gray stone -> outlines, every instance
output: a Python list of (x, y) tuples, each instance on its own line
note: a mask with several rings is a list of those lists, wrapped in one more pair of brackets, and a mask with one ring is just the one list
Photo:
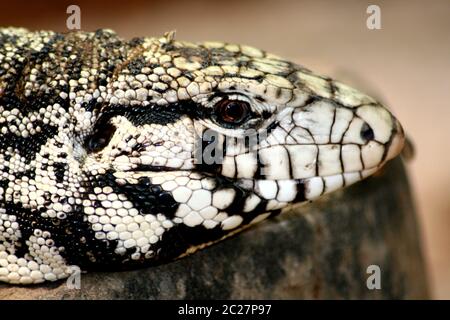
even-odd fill
[[(165, 265), (126, 272), (81, 274), (81, 290), (68, 289), (65, 281), (30, 287), (19, 287), (0, 284), (0, 299), (210, 299), (246, 298), (253, 299), (304, 299), (412, 299), (428, 297), (425, 273), (412, 198), (402, 161), (396, 160), (386, 166), (383, 172), (342, 191), (336, 192), (316, 202), (287, 210), (276, 218), (261, 223), (229, 239), (198, 252), (193, 255)], [(381, 289), (368, 290), (366, 283), (368, 276), (367, 269), (369, 265), (378, 265), (381, 271)]]

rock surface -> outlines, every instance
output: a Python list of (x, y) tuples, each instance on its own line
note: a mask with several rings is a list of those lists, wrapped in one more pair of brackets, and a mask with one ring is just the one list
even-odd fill
[[(186, 258), (161, 266), (131, 271), (111, 273), (89, 273), (81, 275), (81, 290), (69, 289), (65, 281), (30, 287), (19, 287), (0, 284), (0, 299), (227, 299), (231, 298), (266, 299), (373, 299), (407, 299), (428, 298), (428, 293), (424, 266), (412, 197), (403, 164), (399, 159), (386, 166), (383, 172), (344, 190), (324, 197), (319, 201), (287, 210), (276, 218), (262, 223), (235, 236)], [(367, 284), (368, 275), (367, 268), (371, 265), (379, 266), (381, 289), (368, 289)]]

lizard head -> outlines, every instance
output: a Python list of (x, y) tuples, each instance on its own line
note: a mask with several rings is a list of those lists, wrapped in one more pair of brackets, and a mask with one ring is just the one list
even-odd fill
[[(164, 232), (168, 232), (183, 240), (189, 239), (189, 246), (216, 240), (229, 232), (267, 217), (273, 212), (294, 203), (315, 199), (323, 194), (352, 184), (374, 173), (387, 161), (399, 153), (403, 145), (404, 135), (400, 124), (388, 110), (371, 98), (345, 85), (272, 55), (251, 47), (219, 43), (192, 44), (175, 41), (169, 37), (147, 40), (140, 47), (140, 53), (121, 66), (114, 80), (109, 83), (106, 100), (92, 129), (85, 140), (86, 157), (83, 164), (85, 172), (97, 182), (101, 176), (107, 191), (121, 196), (139, 215), (154, 217), (166, 225), (147, 238), (153, 243), (164, 242)], [(121, 244), (126, 242), (119, 233), (114, 233)], [(104, 189), (97, 187), (99, 194), (105, 193)], [(140, 247), (135, 241), (130, 241), (130, 245)], [(88, 212), (99, 210), (87, 207)], [(148, 247), (148, 241), (141, 240)]]
[[(10, 28), (0, 30), (0, 159), (0, 197), (1, 227), (7, 231), (0, 234), (0, 258), (16, 266), (9, 268), (0, 267), (0, 281), (27, 283), (57, 280), (69, 276), (68, 264), (84, 268), (118, 268), (173, 259), (215, 242), (271, 215), (292, 204), (312, 200), (326, 193), (352, 184), (372, 174), (401, 151), (405, 135), (398, 121), (385, 107), (363, 93), (276, 56), (248, 46), (210, 42), (197, 44), (175, 41), (171, 32), (161, 39), (141, 38), (126, 42), (110, 31), (102, 30), (93, 33), (75, 32), (64, 35), (52, 32)], [(29, 263), (33, 277), (13, 271)]]

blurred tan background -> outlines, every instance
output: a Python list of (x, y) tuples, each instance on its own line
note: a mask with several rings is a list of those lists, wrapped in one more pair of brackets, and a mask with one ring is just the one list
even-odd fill
[[(450, 299), (450, 144), (450, 0), (418, 1), (257, 1), (124, 1), (104, 1), (100, 2), (74, 1), (34, 2), (1, 0), (0, 5), (0, 26), (22, 26), (31, 29), (49, 29), (66, 32), (66, 9), (69, 4), (78, 4), (81, 8), (81, 29), (89, 31), (105, 27), (113, 29), (120, 35), (126, 38), (137, 36), (158, 36), (169, 30), (176, 30), (178, 39), (194, 41), (213, 40), (242, 43), (258, 47), (295, 61), (317, 72), (333, 75), (373, 94), (390, 106), (401, 121), (415, 145), (417, 155), (408, 164), (417, 206), (423, 241), (423, 249), (427, 262), (432, 298)], [(381, 7), (382, 30), (370, 30), (366, 28), (367, 8), (371, 3)]]

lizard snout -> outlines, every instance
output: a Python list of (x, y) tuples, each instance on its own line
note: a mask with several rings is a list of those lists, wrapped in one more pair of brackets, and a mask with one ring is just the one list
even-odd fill
[(406, 139), (404, 131), (400, 123), (397, 119), (395, 119), (394, 124), (392, 138), (390, 143), (387, 147), (387, 150), (386, 161), (393, 159), (401, 153), (405, 145), (405, 141)]
[(361, 147), (364, 153), (364, 148), (368, 148), (372, 145), (374, 149), (379, 148), (379, 152), (367, 152), (367, 158), (377, 157), (378, 160), (373, 159), (373, 161), (368, 160), (372, 165), (367, 165), (366, 167), (381, 167), (385, 162), (394, 158), (400, 154), (403, 148), (405, 141), (405, 136), (404, 131), (399, 121), (387, 109), (380, 105), (371, 106), (369, 105), (359, 107), (355, 114), (365, 123), (361, 126), (360, 137), (366, 143)]

